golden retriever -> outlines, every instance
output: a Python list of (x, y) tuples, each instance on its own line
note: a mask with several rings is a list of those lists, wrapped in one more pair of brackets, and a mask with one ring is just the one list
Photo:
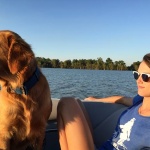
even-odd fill
[(42, 146), (45, 135), (45, 130), (48, 118), (51, 112), (52, 106), (51, 98), (50, 93), (50, 89), (47, 81), (45, 77), (37, 66), (36, 58), (29, 44), (26, 43), (17, 33), (7, 30), (2, 30), (0, 33), (0, 150), (24, 150), (30, 147), (30, 148), (38, 150), (42, 150)]

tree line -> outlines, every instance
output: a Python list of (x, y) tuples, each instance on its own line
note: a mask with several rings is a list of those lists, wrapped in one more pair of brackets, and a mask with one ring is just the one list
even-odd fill
[(127, 66), (125, 62), (122, 60), (117, 61), (113, 61), (111, 58), (107, 58), (106, 61), (102, 61), (104, 60), (100, 57), (96, 59), (76, 59), (70, 60), (70, 59), (63, 61), (58, 60), (60, 59), (53, 59), (40, 57), (36, 57), (37, 61), (39, 67), (44, 68), (57, 68), (74, 69), (82, 69), (99, 70), (137, 70), (139, 66), (140, 62), (141, 61), (134, 62), (129, 66)]

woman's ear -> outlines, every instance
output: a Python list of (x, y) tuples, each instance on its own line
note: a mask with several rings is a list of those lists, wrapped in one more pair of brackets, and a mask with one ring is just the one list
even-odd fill
[(8, 39), (8, 44), (9, 48), (8, 55), (8, 65), (9, 69), (12, 74), (16, 74), (18, 72), (22, 70), (28, 65), (30, 61), (33, 57), (34, 54), (33, 53), (30, 46), (22, 39), (19, 37), (17, 37), (21, 39), (18, 39), (18, 40), (13, 37), (12, 37)]

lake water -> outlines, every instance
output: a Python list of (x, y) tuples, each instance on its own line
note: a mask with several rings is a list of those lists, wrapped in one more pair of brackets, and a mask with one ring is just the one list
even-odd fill
[(136, 95), (137, 91), (136, 82), (133, 77), (132, 71), (119, 71), (99, 70), (91, 70), (71, 69), (62, 69), (46, 68), (42, 68), (42, 71), (45, 75), (49, 83), (49, 84), (51, 91), (51, 97), (54, 98), (59, 98), (67, 96), (72, 96), (81, 99), (83, 99), (88, 96), (103, 97), (115, 95), (131, 96), (132, 97)]

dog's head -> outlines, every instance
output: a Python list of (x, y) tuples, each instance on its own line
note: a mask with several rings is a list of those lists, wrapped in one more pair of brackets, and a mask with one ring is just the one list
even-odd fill
[(30, 61), (34, 58), (34, 54), (32, 50), (31, 49), (30, 45), (25, 42), (19, 35), (11, 31), (5, 30), (1, 31), (0, 32), (0, 77), (2, 78), (5, 76), (13, 75), (12, 76), (21, 71), (26, 67), (30, 65)]

